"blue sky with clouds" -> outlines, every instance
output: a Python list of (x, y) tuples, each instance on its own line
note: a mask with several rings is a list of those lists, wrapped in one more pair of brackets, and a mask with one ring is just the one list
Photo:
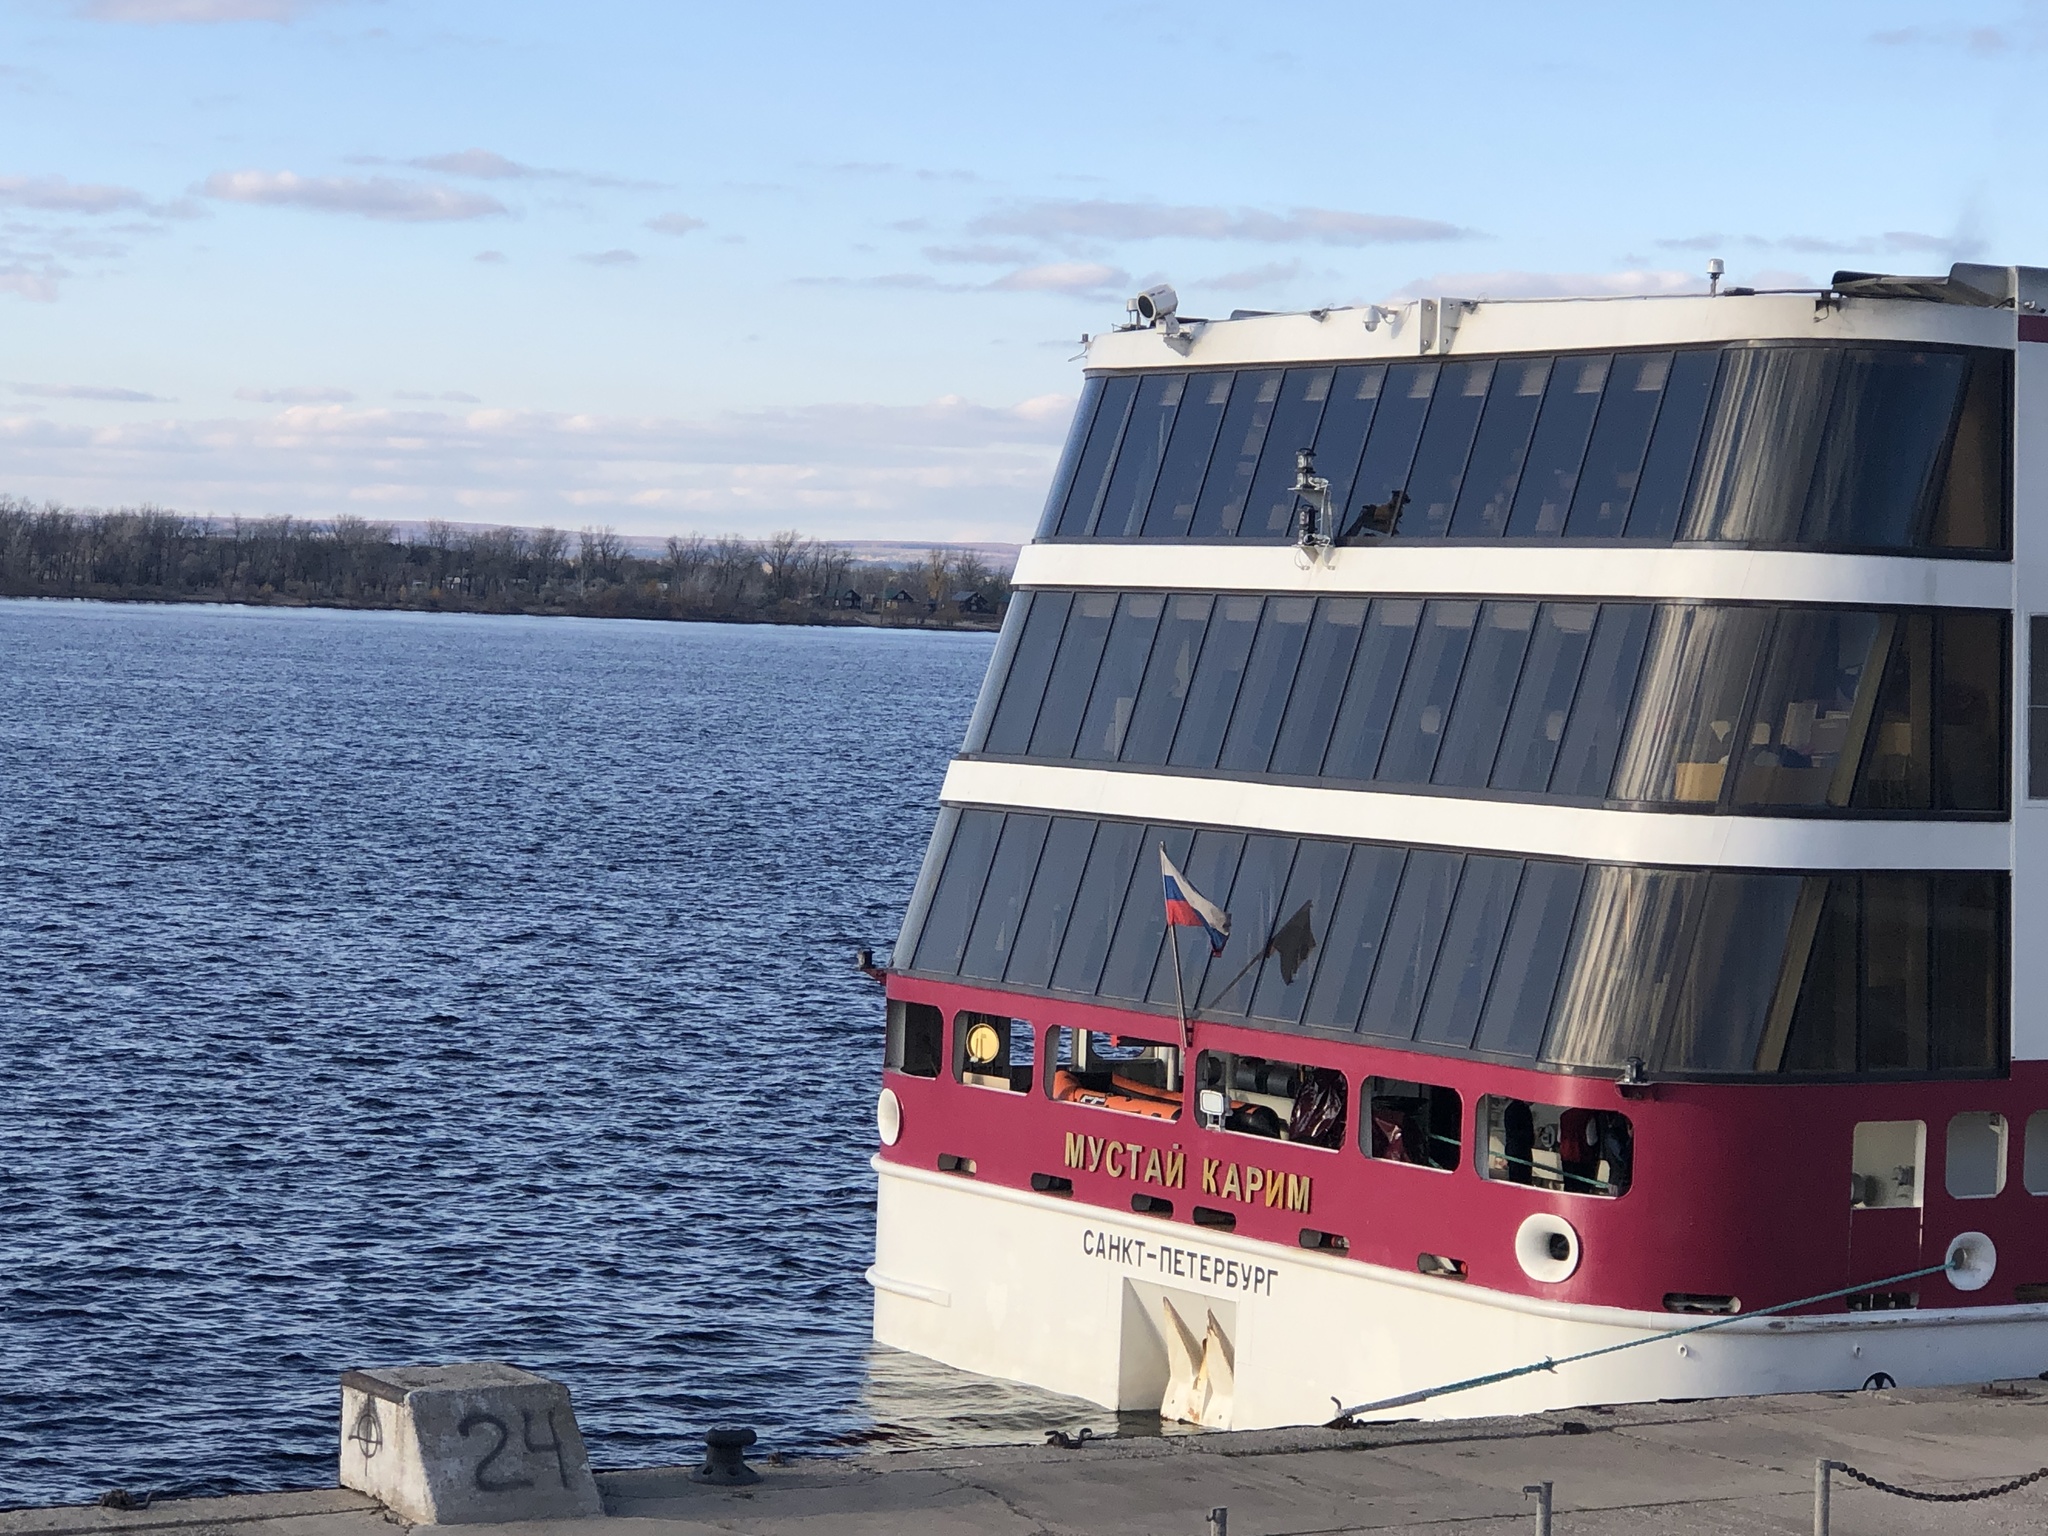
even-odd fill
[(151, 501), (199, 513), (613, 526), (636, 533), (802, 530), (842, 538), (1014, 539), (1028, 536), (1077, 386), (1077, 336), (1115, 324), (1128, 291), (1170, 279), (1192, 313), (1375, 300), (1414, 290), (1474, 295), (1682, 289), (1719, 253), (1737, 282), (1819, 282), (1839, 266), (1940, 272), (1954, 258), (2048, 263), (2030, 152), (2044, 139), (2048, 6), (1904, 4), (1211, 4), (685, 4), (436, 0), (0, 0), (0, 493), (98, 506)]

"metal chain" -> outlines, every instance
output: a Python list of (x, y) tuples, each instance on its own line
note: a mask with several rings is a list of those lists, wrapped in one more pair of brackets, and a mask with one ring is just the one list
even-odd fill
[(1837, 1462), (1832, 1464), (1833, 1468), (1857, 1481), (1881, 1492), (1916, 1501), (1950, 1503), (1967, 1503), (2005, 1495), (2048, 1477), (2048, 1466), (1999, 1485), (1978, 1491), (1946, 1493), (1907, 1489), (1877, 1479), (1848, 1464)]

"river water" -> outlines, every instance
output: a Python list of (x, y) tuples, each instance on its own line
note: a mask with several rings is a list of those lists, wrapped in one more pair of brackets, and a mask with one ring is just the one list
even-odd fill
[(339, 1371), (357, 1365), (500, 1357), (566, 1380), (598, 1466), (688, 1461), (713, 1422), (754, 1423), (765, 1450), (1030, 1437), (1091, 1410), (876, 1350), (868, 1341), (880, 997), (850, 955), (892, 939), (993, 640), (987, 635), (285, 610), (0, 601), (0, 1506), (90, 1499), (111, 1486), (190, 1494), (333, 1484)]

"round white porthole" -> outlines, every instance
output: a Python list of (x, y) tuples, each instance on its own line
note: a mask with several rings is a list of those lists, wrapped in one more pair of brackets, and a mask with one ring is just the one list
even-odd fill
[(1538, 1282), (1553, 1284), (1569, 1279), (1579, 1265), (1581, 1250), (1578, 1234), (1569, 1222), (1551, 1213), (1535, 1213), (1526, 1218), (1517, 1230), (1515, 1241), (1516, 1257), (1525, 1274)]
[(1973, 1292), (1986, 1287), (1995, 1272), (1997, 1256), (1994, 1243), (1987, 1235), (1974, 1231), (1960, 1234), (1951, 1241), (1945, 1256), (1946, 1278), (1951, 1286), (1962, 1292)]
[(900, 1138), (902, 1128), (902, 1111), (899, 1099), (891, 1089), (884, 1087), (878, 1097), (876, 1111), (876, 1123), (881, 1142), (887, 1146), (894, 1146)]

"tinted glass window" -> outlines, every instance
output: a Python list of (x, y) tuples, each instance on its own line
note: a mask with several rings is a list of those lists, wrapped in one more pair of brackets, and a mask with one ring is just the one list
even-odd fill
[(1616, 538), (1622, 535), (1641, 476), (1645, 455), (1673, 358), (1671, 353), (1621, 354), (1613, 364), (1565, 526), (1567, 538)]
[(2005, 920), (2000, 877), (1986, 873), (1962, 873), (1932, 876), (1933, 1012), (1931, 1023), (1930, 1066), (1935, 1071), (1985, 1071), (2000, 1066), (2004, 1056), (2005, 1004)]
[(1921, 614), (1893, 617), (1888, 624), (1887, 654), (1863, 750), (1864, 755), (1852, 803), (1860, 808), (1923, 810), (1933, 807), (1933, 734), (1934, 616)]
[(1134, 537), (1140, 533), (1188, 379), (1182, 374), (1145, 375), (1137, 392), (1094, 531), (1098, 537)]
[(1136, 703), (1138, 689), (1166, 601), (1159, 594), (1139, 593), (1122, 595), (1097, 671), (1090, 700), (1072, 755), (1083, 760), (1115, 761), (1120, 754)]
[(1374, 776), (1421, 619), (1424, 604), (1411, 599), (1383, 599), (1372, 602), (1359, 649), (1339, 711), (1323, 769), (1324, 776), (1339, 780), (1366, 781)]
[(1407, 855), (1405, 849), (1368, 846), (1355, 847), (1331, 919), (1324, 954), (1314, 977), (1303, 1017), (1307, 1024), (1347, 1031), (1355, 1029), (1380, 954), (1387, 924)]
[(1581, 899), (1578, 924), (1544, 1054), (1547, 1060), (1578, 1066), (1624, 1062), (1633, 1057), (1651, 1062), (1665, 1006), (1688, 954), (1690, 930), (1702, 891), (1699, 883), (1676, 871), (1606, 866), (1591, 868)]
[(1392, 1039), (1411, 1040), (1431, 977), (1465, 855), (1419, 849), (1410, 854), (1387, 930), (1381, 960), (1376, 968), (1359, 1024), (1360, 1032)]
[(1221, 422), (1218, 438), (1191, 528), (1193, 536), (1206, 537), (1235, 534), (1265, 443), (1282, 382), (1279, 370), (1239, 372)]
[(2048, 798), (2048, 615), (2034, 614), (2028, 618), (2028, 695), (2026, 701), (2028, 798)]
[(1004, 979), (1015, 986), (1046, 987), (1050, 982), (1060, 940), (1067, 930), (1096, 829), (1094, 821), (1059, 817), (1051, 822), (1023, 910)]
[(1214, 599), (1208, 596), (1182, 594), (1168, 598), (1139, 693), (1132, 721), (1123, 743), (1122, 761), (1157, 765), (1165, 761), (1195, 669)]
[(1714, 805), (1720, 800), (1731, 762), (1737, 755), (1745, 707), (1771, 616), (1768, 610), (1669, 606), (1658, 608), (1633, 717), (1615, 776), (1613, 795), (1628, 800)]
[(1409, 480), (1408, 503), (1400, 528), (1405, 534), (1420, 536), (1442, 536), (1448, 533), (1495, 366), (1491, 360), (1450, 363), (1443, 368)]
[(1552, 365), (1552, 358), (1503, 359), (1496, 368), (1450, 530), (1455, 537), (1500, 537), (1507, 532), (1510, 511), (1528, 452), (1531, 437)]
[(1006, 817), (983, 896), (972, 927), (961, 970), (963, 975), (999, 981), (1008, 968), (1026, 898), (1051, 824), (1048, 817), (1013, 813)]
[(1445, 725), (1480, 607), (1472, 602), (1436, 600), (1426, 604), (1406, 674), (1381, 755), (1377, 777), (1390, 783), (1428, 784), (1442, 742)]
[(1867, 727), (1867, 711), (1859, 713), (1856, 703), (1866, 687), (1875, 690), (1883, 642), (1889, 639), (1890, 621), (1870, 613), (1826, 611), (1784, 613), (1777, 624), (1748, 728), (1742, 734), (1744, 746), (1733, 799), (1736, 806), (1847, 805)]
[(1338, 370), (1315, 442), (1316, 473), (1328, 480), (1336, 525), (1341, 531), (1357, 513), (1357, 499), (1353, 493), (1363, 452), (1384, 382), (1385, 364), (1348, 366)]
[[(1258, 958), (1275, 939), (1288, 910), (1282, 904), (1296, 852), (1297, 840), (1288, 837), (1248, 836), (1225, 900), (1232, 918), (1233, 934), (1222, 955), (1209, 963), (1201, 975), (1200, 1008), (1209, 1012), (1242, 1016), (1249, 1011), (1259, 969)], [(1191, 990), (1189, 997), (1192, 1008), (1197, 994)], [(1168, 1000), (1155, 992), (1155, 1001)]]
[(1531, 860), (1525, 868), (1474, 1043), (1478, 1050), (1532, 1060), (1541, 1049), (1586, 873), (1582, 865)]
[(1837, 351), (1818, 348), (1756, 348), (1728, 352), (1706, 428), (1684, 537), (1784, 543), (1795, 539), (1822, 442), (1826, 411), (1815, 406), (1831, 399), (1841, 357)]
[(1661, 401), (1625, 533), (1631, 539), (1664, 541), (1674, 537), (1685, 502), (1701, 433), (1723, 355), (1718, 351), (1693, 351), (1677, 353), (1662, 392)]
[(1209, 893), (1226, 889), (1243, 841), (1242, 834), (1154, 826), (1147, 829), (1146, 841), (1141, 847), (1098, 991), (1109, 997), (1140, 999), (1146, 997), (1159, 961), (1166, 930), (1158, 850), (1162, 843), (1173, 862), (1197, 888)]
[(1931, 536), (1934, 547), (1990, 551), (2008, 548), (2010, 444), (2010, 353), (1977, 353), (1972, 359), (1962, 412), (1954, 436)]
[(1606, 380), (1610, 359), (1605, 356), (1560, 357), (1551, 371), (1522, 477), (1510, 514), (1508, 532), (1513, 538), (1550, 537), (1562, 534)]
[(1104, 380), (1100, 401), (1090, 425), (1085, 446), (1077, 460), (1073, 481), (1056, 529), (1061, 537), (1079, 537), (1093, 531), (1096, 511), (1106, 488), (1127, 414), (1137, 389), (1137, 378), (1127, 375)]
[(1704, 890), (1683, 971), (1649, 1060), (1656, 1070), (1743, 1074), (1754, 1070), (1779, 979), (1787, 936), (1803, 882), (1800, 876), (1717, 872), (1690, 880)]
[(1538, 793), (1548, 788), (1599, 611), (1593, 604), (1547, 604), (1539, 608), (1490, 779), (1492, 788)]
[(1317, 606), (1280, 729), (1278, 743), (1269, 766), (1274, 774), (1307, 776), (1319, 774), (1363, 631), (1367, 605), (1365, 599), (1323, 599)]
[(1241, 537), (1279, 538), (1291, 535), (1296, 527), (1294, 486), (1297, 476), (1297, 456), (1300, 451), (1313, 449), (1322, 413), (1330, 392), (1333, 369), (1289, 369), (1285, 378), (1243, 516), (1236, 531)]
[(1443, 747), (1435, 766), (1431, 782), (1446, 786), (1475, 788), (1486, 787), (1522, 669), (1537, 610), (1534, 603), (1485, 603), (1460, 680)]
[(1929, 964), (1928, 941), (1928, 892), (1925, 880), (1909, 876), (1865, 876), (1862, 882), (1863, 930), (1862, 1068), (1872, 1071), (1925, 1071), (1928, 1065)]
[(1216, 601), (1169, 759), (1174, 766), (1213, 768), (1236, 700), (1265, 600), (1251, 596), (1225, 596)]
[(1392, 364), (1388, 369), (1349, 504), (1349, 515), (1355, 524), (1364, 505), (1386, 505), (1397, 491), (1405, 493), (1418, 443), (1441, 366), (1433, 363)]
[(1058, 990), (1089, 995), (1095, 991), (1144, 835), (1144, 828), (1134, 823), (1101, 822), (1088, 854), (1085, 869), (1053, 972), (1053, 987)]
[(914, 963), (917, 970), (951, 975), (959, 972), (972, 922), (980, 902), (1004, 819), (1001, 813), (968, 810), (961, 814), (944, 870), (918, 942)]
[(1901, 547), (1917, 540), (1939, 489), (1939, 473), (1966, 377), (1967, 361), (1961, 354), (1876, 350), (1846, 353), (1800, 536), (1802, 540), (1848, 546)]
[(1291, 1024), (1300, 1022), (1309, 992), (1332, 937), (1332, 917), (1351, 850), (1346, 844), (1306, 839), (1301, 842), (1279, 908), (1282, 926), (1299, 922), (1293, 942), (1276, 943), (1256, 972), (1252, 1012), (1257, 1017)]
[(1837, 876), (1830, 880), (1813, 879), (1806, 899), (1811, 905), (1825, 892), (1824, 903), (1808, 917), (1813, 926), (1804, 978), (1782, 1059), (1783, 1069), (1792, 1072), (1853, 1073), (1857, 1069), (1860, 979), (1859, 975), (1860, 879), (1854, 876)]
[(1029, 754), (1042, 757), (1071, 758), (1103, 650), (1118, 604), (1114, 593), (1086, 592), (1075, 596), (1030, 741)]
[(1031, 602), (984, 748), (990, 754), (1020, 755), (1028, 749), (1033, 728), (1072, 600), (1070, 592), (1040, 592), (1029, 594)]
[(1455, 900), (1429, 988), (1416, 1039), (1466, 1050), (1472, 1047), (1514, 903), (1524, 864), (1518, 859), (1473, 855), (1466, 857)]
[(1104, 380), (1100, 375), (1084, 379), (1075, 412), (1035, 536), (1041, 539), (1051, 537), (1057, 531), (1060, 515), (1065, 505), (1103, 393)]
[(1948, 613), (1939, 618), (1939, 694), (1936, 702), (1938, 751), (1937, 792), (1941, 809), (1996, 811), (2005, 807), (2006, 718), (2005, 697), (2006, 618), (1993, 613)]
[(1229, 372), (1191, 376), (1184, 390), (1143, 528), (1146, 537), (1180, 537), (1188, 534), (1230, 394), (1233, 376)]
[(1314, 599), (1276, 596), (1268, 600), (1217, 766), (1233, 771), (1264, 772), (1268, 766), (1313, 612)]

